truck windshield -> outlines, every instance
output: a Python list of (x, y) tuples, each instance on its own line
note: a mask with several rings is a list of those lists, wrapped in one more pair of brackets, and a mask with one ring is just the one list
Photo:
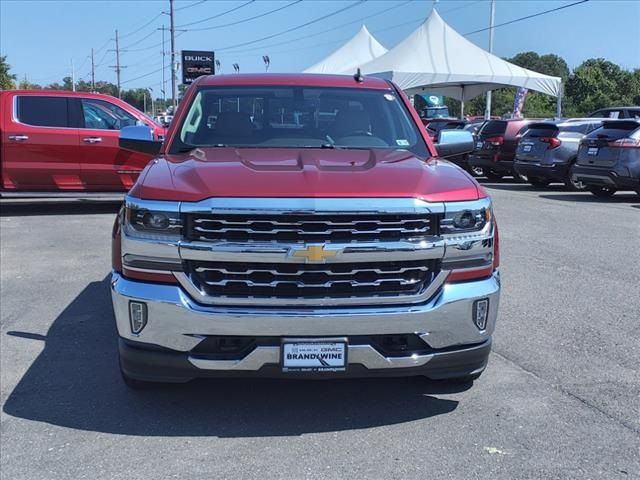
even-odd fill
[(420, 157), (428, 157), (428, 149), (419, 131), (400, 98), (391, 90), (286, 86), (204, 87), (199, 90), (188, 107), (169, 153), (176, 153), (199, 147), (282, 148), (314, 148), (397, 149), (408, 150)]

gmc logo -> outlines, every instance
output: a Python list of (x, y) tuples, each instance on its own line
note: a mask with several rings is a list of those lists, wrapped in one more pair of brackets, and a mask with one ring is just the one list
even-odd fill
[(186, 69), (188, 73), (197, 73), (205, 75), (211, 74), (212, 72), (212, 68), (208, 67), (187, 67), (187, 69)]

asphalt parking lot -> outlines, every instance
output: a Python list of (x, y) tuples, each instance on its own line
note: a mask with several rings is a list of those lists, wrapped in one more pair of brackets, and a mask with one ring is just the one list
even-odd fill
[(504, 183), (486, 185), (494, 199), (501, 232), (503, 290), (500, 316), (488, 371), (472, 386), (449, 386), (417, 379), (306, 381), (223, 380), (142, 392), (129, 391), (120, 380), (117, 364), (116, 337), (109, 298), (110, 232), (116, 204), (3, 205), (1, 221), (1, 478), (6, 479), (270, 478), (475, 479), (640, 479), (640, 198), (623, 192), (604, 202), (587, 193), (568, 193), (559, 188), (537, 191), (524, 184)]

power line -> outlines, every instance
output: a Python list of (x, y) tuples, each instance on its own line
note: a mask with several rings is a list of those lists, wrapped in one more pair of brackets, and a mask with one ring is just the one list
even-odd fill
[(164, 69), (162, 68), (150, 72), (125, 81), (121, 82), (122, 84), (126, 84), (155, 74), (160, 72)]
[[(211, 30), (240, 24), (272, 14), (290, 7), (303, 1), (301, 0), (296, 0), (284, 6), (282, 6), (264, 13), (232, 22), (208, 27), (204, 27), (189, 29), (189, 31), (200, 31)], [(186, 26), (185, 24), (180, 27)]]
[[(126, 50), (126, 53), (130, 53), (146, 51), (153, 49), (162, 47), (163, 43), (167, 43), (166, 39), (165, 42), (161, 42), (150, 46), (136, 49), (130, 49)], [(176, 38), (187, 32), (185, 31), (180, 31), (180, 32), (176, 34)]]
[(252, 40), (238, 44), (217, 49), (217, 51), (229, 50), (238, 47), (240, 47), (256, 43), (289, 33), (326, 19), (362, 4), (368, 0), (357, 0), (357, 1), (347, 6), (325, 15), (297, 26), (288, 29), (278, 33), (273, 34), (257, 39)]
[(150, 33), (135, 42), (133, 42), (130, 44), (124, 47), (122, 47), (121, 51), (127, 51), (128, 48), (138, 44), (142, 42), (153, 35), (158, 31), (154, 28)]
[(464, 34), (462, 34), (466, 36), (497, 28), (503, 26), (515, 23), (524, 20), (547, 14), (581, 4), (588, 2), (590, 0), (581, 0), (576, 2), (551, 9), (515, 19), (510, 21), (495, 25), (491, 27), (480, 29)]
[[(360, 23), (365, 20), (382, 14), (403, 6), (416, 0), (408, 0), (401, 3), (398, 3), (391, 7), (366, 16), (353, 21), (347, 22), (337, 26), (314, 33), (284, 41), (261, 46), (260, 48), (264, 50), (273, 47), (287, 44), (301, 40), (303, 40), (320, 35), (342, 28), (349, 25)], [(249, 49), (227, 52), (227, 54), (243, 53), (250, 51), (254, 51), (254, 48)], [(476, 0), (480, 2), (484, 0)]]
[(99, 48), (95, 51), (96, 54), (100, 52), (107, 47), (112, 40), (111, 38), (108, 38), (106, 42)]
[(121, 39), (129, 37), (139, 32), (145, 28), (153, 23), (154, 21), (162, 16), (164, 12), (160, 12), (154, 17), (146, 23), (137, 29), (120, 37)]
[(208, 0), (200, 0), (196, 2), (195, 3), (177, 8), (174, 9), (174, 11), (178, 11), (190, 8), (201, 4), (206, 2)]
[(180, 28), (202, 23), (217, 18), (240, 9), (241, 8), (255, 2), (257, 0), (250, 0), (245, 3), (228, 10), (207, 18), (193, 22), (177, 26)]

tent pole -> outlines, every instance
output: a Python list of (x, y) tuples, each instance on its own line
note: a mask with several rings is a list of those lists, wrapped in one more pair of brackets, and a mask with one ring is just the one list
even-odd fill
[(557, 98), (556, 107), (556, 116), (557, 118), (561, 118), (562, 114), (562, 85), (561, 83)]
[(461, 99), (460, 104), (461, 102), (460, 119), (463, 120), (464, 120), (465, 97), (464, 95), (465, 91), (464, 85), (462, 85), (461, 88)]

